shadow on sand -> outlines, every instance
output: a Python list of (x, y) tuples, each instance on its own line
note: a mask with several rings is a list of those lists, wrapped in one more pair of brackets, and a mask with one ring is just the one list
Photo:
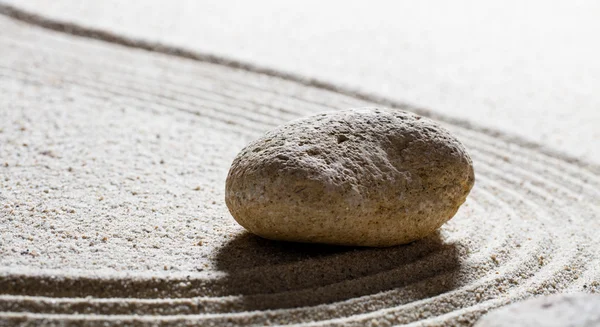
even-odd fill
[[(319, 305), (393, 290), (406, 291), (408, 302), (440, 294), (455, 288), (457, 275), (460, 265), (458, 248), (455, 244), (445, 243), (439, 233), (407, 245), (384, 248), (361, 248), (284, 242), (267, 240), (245, 232), (240, 234), (220, 249), (217, 255), (217, 268), (227, 273), (227, 277), (221, 284), (226, 294), (241, 295), (243, 310), (261, 310)], [(378, 294), (385, 298), (391, 295)]]

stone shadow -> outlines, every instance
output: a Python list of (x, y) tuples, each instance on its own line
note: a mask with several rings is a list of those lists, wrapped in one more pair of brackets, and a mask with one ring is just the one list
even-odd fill
[(240, 310), (262, 310), (311, 306), (335, 302), (397, 289), (410, 288), (410, 298), (406, 301), (413, 301), (441, 294), (455, 288), (460, 265), (459, 247), (455, 244), (446, 243), (438, 232), (424, 239), (406, 245), (384, 248), (368, 248), (296, 243), (266, 240), (244, 231), (217, 251), (216, 263), (219, 270), (227, 273), (227, 277), (219, 283), (224, 294), (240, 295), (242, 300)]

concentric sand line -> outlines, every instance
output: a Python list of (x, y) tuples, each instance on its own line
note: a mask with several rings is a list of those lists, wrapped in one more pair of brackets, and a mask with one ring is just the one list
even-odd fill
[(561, 291), (600, 292), (600, 245), (594, 232), (600, 227), (599, 211), (600, 181), (597, 168), (551, 155), (519, 142), (452, 120), (441, 121), (467, 145), (474, 161), (478, 181), (468, 201), (439, 234), (410, 245), (385, 249), (362, 249), (279, 243), (251, 237), (234, 224), (222, 202), (224, 178), (231, 159), (245, 143), (284, 121), (321, 111), (380, 104), (379, 99), (338, 93), (335, 88), (311, 86), (299, 80), (222, 65), (132, 49), (37, 29), (1, 17), (0, 91), (9, 96), (0, 100), (1, 177), (0, 214), (4, 228), (0, 242), (0, 323), (72, 325), (121, 324), (209, 325), (276, 324), (321, 326), (408, 325), (469, 325), (490, 309), (518, 299)]

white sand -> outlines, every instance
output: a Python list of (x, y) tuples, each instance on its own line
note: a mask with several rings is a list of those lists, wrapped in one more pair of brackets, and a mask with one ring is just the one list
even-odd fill
[(441, 229), (439, 234), (407, 246), (384, 249), (359, 249), (271, 242), (248, 235), (230, 217), (223, 202), (224, 178), (232, 158), (246, 142), (268, 129), (287, 120), (320, 111), (375, 104), (368, 101), (287, 80), (223, 66), (129, 48), (44, 30), (0, 17), (0, 92), (0, 285), (0, 324), (123, 324), (211, 324), (398, 325), (471, 325), (483, 312), (509, 302), (539, 294), (576, 291), (600, 292), (599, 216), (600, 168), (542, 152), (517, 140), (462, 123), (442, 121), (467, 146), (474, 160), (477, 182), (472, 194), (457, 216)]
[(457, 118), (466, 119), (479, 125), (508, 132), (534, 142), (548, 144), (564, 153), (600, 164), (600, 94), (597, 90), (600, 83), (600, 43), (596, 41), (600, 27), (600, 2), (592, 0), (574, 1), (462, 0), (449, 2), (442, 0), (410, 1), (333, 1), (307, 0), (300, 3), (266, 0), (178, 1), (176, 5), (167, 0), (120, 1), (108, 0), (82, 3), (78, 0), (0, 0), (47, 16), (129, 36), (237, 59), (284, 71), (321, 79), (419, 106)]

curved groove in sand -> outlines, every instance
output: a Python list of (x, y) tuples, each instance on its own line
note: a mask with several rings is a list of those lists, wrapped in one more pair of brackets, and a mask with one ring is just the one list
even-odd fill
[[(40, 267), (35, 272), (22, 267), (0, 268), (0, 322), (42, 321), (77, 325), (81, 323), (193, 325), (200, 323), (227, 324), (277, 324), (361, 326), (370, 322), (393, 324), (471, 325), (484, 311), (516, 299), (564, 290), (600, 292), (600, 255), (592, 250), (599, 245), (592, 232), (599, 224), (597, 198), (600, 193), (599, 168), (557, 155), (526, 142), (427, 111), (323, 83), (223, 59), (124, 38), (31, 15), (1, 4), (0, 13), (49, 29), (151, 51), (126, 51), (109, 44), (89, 44), (74, 37), (55, 35), (46, 31), (22, 31), (18, 40), (0, 37), (10, 56), (0, 59), (0, 88), (8, 94), (17, 85), (36, 85), (47, 88), (63, 87), (84, 97), (78, 104), (113, 110), (107, 103), (118, 103), (134, 110), (135, 114), (172, 119), (173, 125), (185, 120), (224, 139), (241, 138), (236, 146), (285, 121), (319, 111), (332, 110), (348, 106), (382, 105), (411, 110), (444, 122), (469, 148), (475, 164), (477, 183), (464, 208), (437, 235), (411, 245), (386, 249), (356, 249), (292, 245), (258, 240), (242, 233), (214, 248), (216, 265), (204, 272), (186, 271), (168, 274), (153, 270), (122, 273), (108, 271), (94, 272), (79, 268), (68, 271)], [(215, 151), (205, 161), (207, 169), (218, 169), (229, 162), (233, 152)], [(165, 74), (150, 74), (144, 67), (149, 64), (168, 67)], [(101, 52), (102, 56), (80, 56), (89, 46)], [(36, 172), (37, 165), (25, 165), (14, 169)], [(143, 58), (140, 63), (125, 64), (126, 58)], [(0, 25), (19, 30), (13, 23), (0, 21)], [(583, 245), (573, 243), (570, 235), (576, 234)], [(35, 96), (23, 96), (23, 100), (35, 102)], [(207, 139), (207, 145), (221, 140)]]

